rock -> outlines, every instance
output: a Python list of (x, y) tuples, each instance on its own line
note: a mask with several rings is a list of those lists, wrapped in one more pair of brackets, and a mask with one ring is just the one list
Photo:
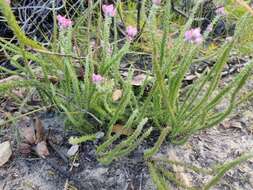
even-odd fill
[(4, 165), (7, 161), (8, 162), (12, 154), (11, 145), (9, 141), (6, 141), (0, 144), (0, 167)]
[(67, 155), (70, 157), (75, 155), (77, 152), (79, 148), (79, 145), (72, 145), (70, 149), (67, 151)]

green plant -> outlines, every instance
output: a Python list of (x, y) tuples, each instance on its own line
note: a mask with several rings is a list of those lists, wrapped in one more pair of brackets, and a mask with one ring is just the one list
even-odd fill
[[(237, 1), (232, 0), (228, 0), (225, 4), (226, 5), (225, 7), (228, 14), (227, 18), (229, 22), (234, 23), (236, 23), (244, 14), (248, 12), (252, 15), (253, 11), (252, 10), (249, 6), (247, 7), (248, 4), (250, 4), (250, 1), (245, 1), (235, 0)], [(250, 35), (250, 31), (252, 27), (253, 23), (253, 19), (252, 17), (248, 19), (247, 24), (242, 32), (240, 36), (237, 44), (235, 44), (235, 50), (238, 54), (245, 55), (251, 55), (252, 53), (252, 45), (253, 47), (252, 40), (252, 35)]]
[[(160, 131), (160, 136), (155, 145), (144, 153), (144, 157), (148, 159), (159, 151), (161, 145), (167, 139), (176, 144), (181, 144), (187, 141), (188, 137), (200, 130), (214, 126), (226, 118), (238, 104), (250, 98), (252, 93), (247, 94), (243, 98), (238, 98), (241, 89), (251, 74), (253, 63), (248, 64), (228, 85), (220, 89), (219, 85), (222, 71), (228, 60), (230, 53), (240, 38), (243, 30), (250, 18), (248, 14), (244, 14), (238, 21), (235, 33), (232, 40), (225, 43), (217, 49), (214, 66), (191, 85), (185, 88), (182, 87), (184, 78), (194, 60), (199, 57), (201, 48), (200, 44), (196, 44), (186, 41), (184, 35), (191, 27), (195, 13), (198, 9), (201, 1), (197, 1), (187, 22), (180, 30), (177, 38), (173, 39), (173, 48), (168, 47), (168, 36), (171, 31), (171, 1), (167, 0), (163, 6), (153, 5), (148, 13), (142, 12), (143, 17), (148, 19), (144, 29), (152, 45), (152, 77), (147, 76), (138, 93), (132, 85), (134, 73), (134, 68), (130, 67), (124, 77), (121, 73), (120, 63), (123, 57), (128, 55), (131, 50), (132, 40), (118, 38), (116, 22), (118, 17), (104, 17), (99, 13), (102, 1), (90, 2), (86, 13), (80, 15), (74, 27), (60, 28), (58, 33), (53, 34), (60, 39), (52, 42), (52, 47), (44, 47), (35, 41), (26, 37), (18, 25), (10, 8), (4, 1), (0, 1), (0, 8), (8, 23), (19, 41), (19, 45), (12, 44), (0, 37), (0, 46), (9, 53), (11, 62), (17, 69), (13, 71), (0, 66), (7, 74), (20, 76), (21, 80), (0, 84), (0, 94), (11, 94), (11, 89), (19, 87), (36, 88), (45, 105), (51, 105), (67, 116), (66, 125), (73, 126), (72, 129), (80, 131), (84, 135), (79, 138), (75, 138), (70, 141), (74, 144), (96, 139), (96, 132), (102, 131), (106, 133), (104, 141), (97, 149), (98, 159), (105, 164), (109, 164), (114, 160), (131, 152), (149, 136), (155, 127)], [(133, 132), (122, 140), (121, 134), (113, 134), (113, 129), (116, 123), (124, 123), (124, 129), (132, 128)], [(225, 98), (229, 98), (229, 103), (226, 109), (221, 112), (216, 113), (216, 108)], [(122, 97), (116, 101), (112, 101), (112, 95), (115, 89), (121, 89), (123, 93)], [(151, 162), (149, 165), (151, 173), (154, 179), (160, 178)], [(103, 48), (97, 47), (97, 51), (92, 49), (91, 42), (95, 37), (97, 41)], [(103, 80), (98, 83), (93, 81), (94, 73), (102, 75)], [(207, 31), (202, 34), (204, 39), (209, 35)], [(165, 188), (163, 179), (158, 185)], [(19, 60), (24, 61), (24, 67), (19, 65)], [(158, 10), (161, 14), (161, 19), (157, 19)], [(157, 35), (157, 30), (162, 31), (162, 36)], [(212, 25), (217, 22), (218, 17), (213, 20)], [(148, 127), (147, 123), (152, 123), (153, 127)], [(114, 36), (110, 35), (113, 27)], [(149, 87), (148, 93), (143, 92)], [(34, 50), (29, 52), (28, 48)], [(76, 42), (73, 48), (73, 41)]]
[[(227, 162), (223, 164), (217, 165), (210, 168), (205, 168), (205, 169), (194, 166), (190, 164), (183, 163), (176, 160), (169, 160), (168, 158), (164, 157), (160, 157), (152, 158), (148, 163), (150, 174), (158, 190), (165, 190), (169, 189), (169, 184), (171, 185), (175, 185), (184, 189), (195, 190), (200, 189), (205, 190), (209, 190), (219, 182), (226, 172), (238, 165), (241, 164), (249, 159), (253, 158), (253, 154), (251, 151), (250, 153), (246, 153), (244, 154), (232, 161)], [(192, 187), (188, 186), (181, 181), (173, 172), (167, 169), (165, 169), (168, 165), (176, 167), (183, 167), (185, 170), (185, 172), (194, 172), (200, 174), (206, 175), (213, 176), (206, 184), (202, 184), (202, 187)]]

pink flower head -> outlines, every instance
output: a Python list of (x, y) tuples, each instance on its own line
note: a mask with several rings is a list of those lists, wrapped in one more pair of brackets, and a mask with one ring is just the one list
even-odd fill
[(5, 0), (6, 3), (10, 5), (11, 1), (12, 0)]
[(133, 40), (134, 38), (137, 34), (138, 33), (137, 28), (132, 26), (128, 26), (126, 29), (126, 33), (127, 37), (129, 40)]
[(215, 13), (219, 16), (226, 16), (226, 14), (224, 6), (220, 7), (219, 8), (215, 10)]
[(67, 19), (66, 17), (59, 15), (57, 17), (58, 23), (61, 29), (62, 28), (67, 28), (71, 27), (73, 23), (71, 19)]
[(191, 29), (185, 32), (185, 40), (191, 43), (200, 44), (203, 40), (202, 36), (200, 32), (200, 28), (195, 28)]
[(152, 3), (158, 6), (161, 4), (161, 0), (152, 0)]
[(102, 9), (104, 13), (105, 16), (110, 17), (114, 17), (116, 14), (116, 9), (115, 9), (113, 4), (109, 4), (111, 5), (102, 5)]
[(95, 84), (100, 84), (104, 79), (101, 75), (97, 74), (93, 74), (92, 77), (92, 82)]

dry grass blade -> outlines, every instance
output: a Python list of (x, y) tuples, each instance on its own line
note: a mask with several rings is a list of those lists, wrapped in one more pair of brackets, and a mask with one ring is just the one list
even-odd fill
[(20, 80), (23, 79), (21, 77), (16, 75), (13, 75), (11, 76), (0, 80), (0, 84), (5, 83), (9, 83), (7, 82)]

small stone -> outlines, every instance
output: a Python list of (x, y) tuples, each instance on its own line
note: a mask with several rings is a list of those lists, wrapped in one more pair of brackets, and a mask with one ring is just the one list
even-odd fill
[(67, 155), (70, 157), (75, 155), (77, 152), (79, 148), (79, 145), (72, 145), (70, 149), (67, 151)]
[(103, 133), (105, 132), (97, 132), (96, 134), (96, 138), (99, 139), (103, 138), (105, 134)]

